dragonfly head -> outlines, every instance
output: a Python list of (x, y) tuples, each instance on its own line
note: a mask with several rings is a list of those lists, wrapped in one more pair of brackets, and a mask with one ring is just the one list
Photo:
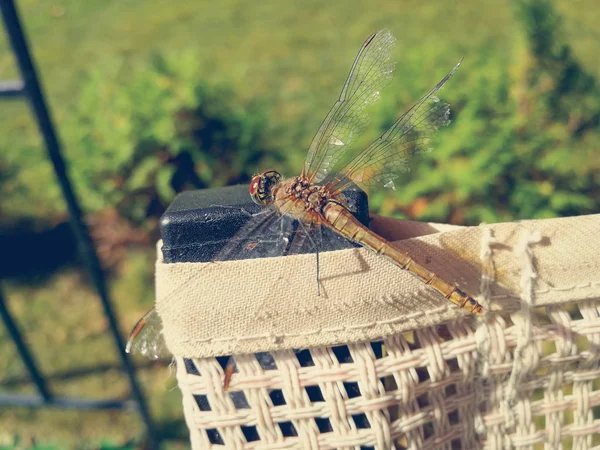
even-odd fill
[(273, 189), (279, 182), (282, 176), (277, 172), (273, 170), (267, 170), (260, 174), (253, 177), (250, 183), (249, 192), (252, 200), (256, 203), (263, 206), (268, 205), (274, 201)]

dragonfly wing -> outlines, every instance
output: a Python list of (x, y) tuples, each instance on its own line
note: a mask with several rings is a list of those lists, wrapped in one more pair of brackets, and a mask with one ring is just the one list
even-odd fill
[(365, 108), (379, 99), (381, 90), (392, 80), (394, 64), (389, 61), (392, 49), (396, 40), (386, 28), (368, 37), (356, 57), (346, 81), (338, 99), (331, 109), (311, 142), (304, 165), (303, 174), (311, 181), (315, 183), (321, 182), (333, 168), (350, 146), (363, 131), (368, 124), (368, 118)]
[[(249, 252), (255, 252), (251, 257), (256, 258), (272, 256), (286, 256), (314, 251), (316, 243), (315, 238), (312, 234), (313, 227), (308, 227), (288, 216), (273, 212), (268, 212), (266, 218), (254, 225), (252, 218), (248, 226), (249, 234), (243, 234), (237, 238), (240, 243), (229, 243), (218, 256), (216, 260), (224, 260), (231, 259), (231, 255), (237, 254), (241, 251), (245, 254)], [(235, 354), (227, 360), (224, 373), (224, 389), (228, 391), (231, 380), (236, 369)], [(262, 302), (256, 306), (255, 311), (262, 312), (268, 309), (276, 295), (266, 294)], [(265, 354), (255, 354), (260, 363)], [(271, 287), (276, 289), (276, 285)]]
[(337, 181), (333, 182), (338, 191), (347, 186), (350, 181), (367, 188), (378, 187), (395, 188), (394, 181), (398, 174), (410, 170), (409, 163), (412, 156), (417, 153), (427, 152), (431, 150), (430, 145), (435, 132), (442, 126), (449, 124), (449, 105), (439, 100), (436, 94), (451, 77), (461, 64), (462, 60), (432, 89), (407, 111), (377, 140), (353, 159), (336, 175)]
[[(287, 255), (315, 252), (339, 250), (348, 248), (348, 241), (342, 236), (332, 231), (329, 234), (327, 228), (319, 223), (314, 223), (309, 226), (298, 222), (298, 227), (294, 233), (293, 238), (285, 253)], [(275, 293), (265, 295), (265, 299), (261, 303), (255, 310), (262, 314), (262, 318), (256, 318), (266, 323), (264, 328), (274, 330), (278, 324), (265, 322), (270, 315), (266, 313), (273, 304), (273, 299), (278, 297)], [(276, 367), (273, 355), (267, 352), (261, 352), (254, 355), (263, 369)], [(228, 389), (234, 373), (236, 369), (235, 359), (235, 355), (228, 360), (225, 370), (225, 381), (224, 386), (226, 391)], [(317, 257), (315, 264), (315, 294), (320, 292), (318, 285), (319, 262)], [(308, 360), (304, 349), (293, 349), (297, 357), (301, 362)]]
[(126, 353), (132, 353), (139, 354), (148, 358), (153, 359), (168, 358), (170, 354), (167, 348), (162, 332), (162, 322), (154, 307), (152, 307), (138, 322), (134, 327), (130, 334), (126, 348)]
[[(291, 240), (292, 228), (292, 219), (285, 220), (275, 209), (266, 209), (256, 214), (252, 215), (248, 221), (223, 248), (214, 259), (214, 261), (223, 261), (235, 259), (246, 259), (282, 255), (286, 248), (285, 242)], [(156, 359), (170, 356), (166, 345), (162, 331), (162, 322), (154, 306), (139, 320), (130, 333), (126, 348), (126, 352), (139, 354), (152, 359)]]
[(237, 232), (217, 254), (212, 260), (216, 262), (221, 261), (275, 257), (285, 255), (292, 240), (296, 229), (296, 221), (288, 216), (282, 215), (276, 210), (271, 208), (266, 208), (260, 212), (251, 216), (247, 223)]

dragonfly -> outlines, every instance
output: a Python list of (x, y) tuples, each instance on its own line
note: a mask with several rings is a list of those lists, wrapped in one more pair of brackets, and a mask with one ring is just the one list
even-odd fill
[[(343, 194), (344, 190), (353, 185), (369, 190), (380, 187), (394, 189), (397, 178), (410, 169), (409, 164), (414, 155), (430, 151), (435, 132), (441, 127), (449, 124), (449, 105), (441, 101), (436, 95), (460, 66), (462, 60), (427, 93), (393, 123), (389, 129), (370, 145), (361, 151), (353, 153), (352, 146), (369, 124), (367, 108), (380, 98), (380, 91), (391, 82), (395, 66), (390, 60), (395, 39), (388, 29), (382, 29), (367, 38), (355, 58), (340, 94), (311, 141), (301, 175), (285, 179), (276, 170), (266, 170), (252, 178), (249, 187), (249, 194), (252, 200), (262, 207), (223, 248), (213, 260), (217, 261), (298, 254), (308, 250), (317, 254), (317, 294), (319, 294), (319, 250), (323, 248), (325, 229), (331, 230), (336, 237), (363, 246), (419, 279), (448, 301), (478, 316), (484, 314), (484, 307), (455, 285), (423, 266), (364, 225), (355, 218)], [(134, 349), (153, 358), (165, 350), (160, 319), (153, 307), (133, 328), (127, 346), (127, 351)], [(225, 371), (225, 390), (229, 385), (234, 368), (231, 357)]]

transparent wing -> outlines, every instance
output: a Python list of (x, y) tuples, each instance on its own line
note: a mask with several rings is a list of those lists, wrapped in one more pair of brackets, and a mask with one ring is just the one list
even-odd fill
[[(319, 286), (319, 259), (318, 255), (324, 251), (329, 251), (347, 249), (353, 246), (347, 239), (318, 222), (310, 225), (299, 223), (287, 252), (288, 255), (312, 252), (316, 253), (314, 280), (314, 290), (315, 294), (322, 292)], [(255, 309), (261, 315), (255, 318), (263, 323), (266, 330), (277, 330), (277, 323), (271, 318), (278, 315), (269, 313), (271, 308), (277, 308), (277, 305), (273, 302), (273, 298), (277, 298), (277, 292), (266, 292), (263, 301)], [(267, 370), (276, 368), (275, 360), (272, 354), (267, 352), (261, 352), (254, 355), (262, 368)], [(228, 361), (225, 371), (225, 380), (224, 385), (227, 390), (236, 370), (235, 353)], [(294, 351), (299, 361), (305, 362), (311, 358), (304, 349), (295, 349)], [(270, 287), (276, 289), (276, 285)], [(247, 358), (248, 354), (242, 357)]]
[[(282, 227), (294, 231), (287, 235), (286, 245), (282, 255), (289, 255), (305, 253), (315, 251), (318, 247), (317, 239), (321, 236), (315, 231), (321, 229), (320, 224), (312, 224), (308, 226), (286, 216), (281, 216)], [(256, 306), (255, 310), (260, 316), (255, 318), (264, 324), (265, 329), (272, 330), (276, 328), (276, 323), (269, 323), (270, 319), (269, 309), (274, 306), (273, 299), (278, 297), (275, 292), (265, 292), (264, 299)], [(224, 389), (228, 390), (229, 386), (234, 374), (237, 370), (236, 361), (236, 353), (234, 349), (233, 355), (229, 358), (225, 368), (224, 381)], [(261, 352), (254, 355), (263, 369), (272, 369), (276, 367), (274, 360), (271, 354), (266, 352)], [(318, 291), (317, 279), (318, 269), (316, 265), (315, 276), (315, 292)], [(277, 286), (271, 285), (270, 289), (277, 289)], [(246, 354), (244, 358), (249, 357)]]
[(154, 307), (152, 307), (138, 322), (134, 327), (130, 334), (126, 347), (126, 352), (139, 354), (150, 359), (157, 359), (170, 357), (162, 332), (162, 322)]
[(304, 165), (303, 175), (315, 183), (321, 182), (332, 169), (352, 143), (364, 130), (368, 123), (368, 119), (365, 108), (379, 99), (381, 90), (392, 80), (394, 64), (389, 62), (391, 52), (396, 40), (386, 28), (368, 37), (357, 55), (338, 99), (331, 109), (311, 142)]
[(281, 256), (286, 254), (296, 228), (296, 223), (292, 218), (282, 215), (276, 210), (272, 208), (265, 208), (260, 212), (251, 216), (249, 220), (219, 252), (213, 259), (214, 262), (244, 259), (250, 259)]
[(336, 190), (342, 190), (350, 181), (367, 188), (379, 186), (395, 189), (394, 181), (398, 174), (410, 170), (409, 163), (412, 156), (417, 153), (427, 152), (431, 150), (430, 146), (432, 138), (439, 127), (449, 124), (449, 105), (440, 101), (436, 94), (455, 72), (461, 64), (462, 60), (431, 90), (406, 112), (377, 140), (340, 170), (336, 177)]
[[(212, 261), (222, 261), (280, 256), (297, 252), (306, 251), (305, 238), (301, 232), (295, 238), (298, 223), (293, 218), (280, 215), (275, 209), (265, 209), (260, 212), (250, 216), (249, 220), (219, 252)], [(140, 319), (131, 332), (126, 347), (127, 353), (137, 353), (152, 359), (167, 357), (169, 353), (162, 332), (162, 322), (154, 307)]]

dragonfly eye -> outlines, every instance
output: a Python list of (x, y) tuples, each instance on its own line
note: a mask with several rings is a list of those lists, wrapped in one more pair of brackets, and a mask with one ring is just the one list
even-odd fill
[(254, 176), (251, 180), (249, 190), (250, 195), (252, 200), (256, 203), (264, 206), (269, 204), (274, 201), (273, 194), (273, 187), (280, 182), (281, 176), (279, 173), (273, 170), (268, 170), (259, 175)]

